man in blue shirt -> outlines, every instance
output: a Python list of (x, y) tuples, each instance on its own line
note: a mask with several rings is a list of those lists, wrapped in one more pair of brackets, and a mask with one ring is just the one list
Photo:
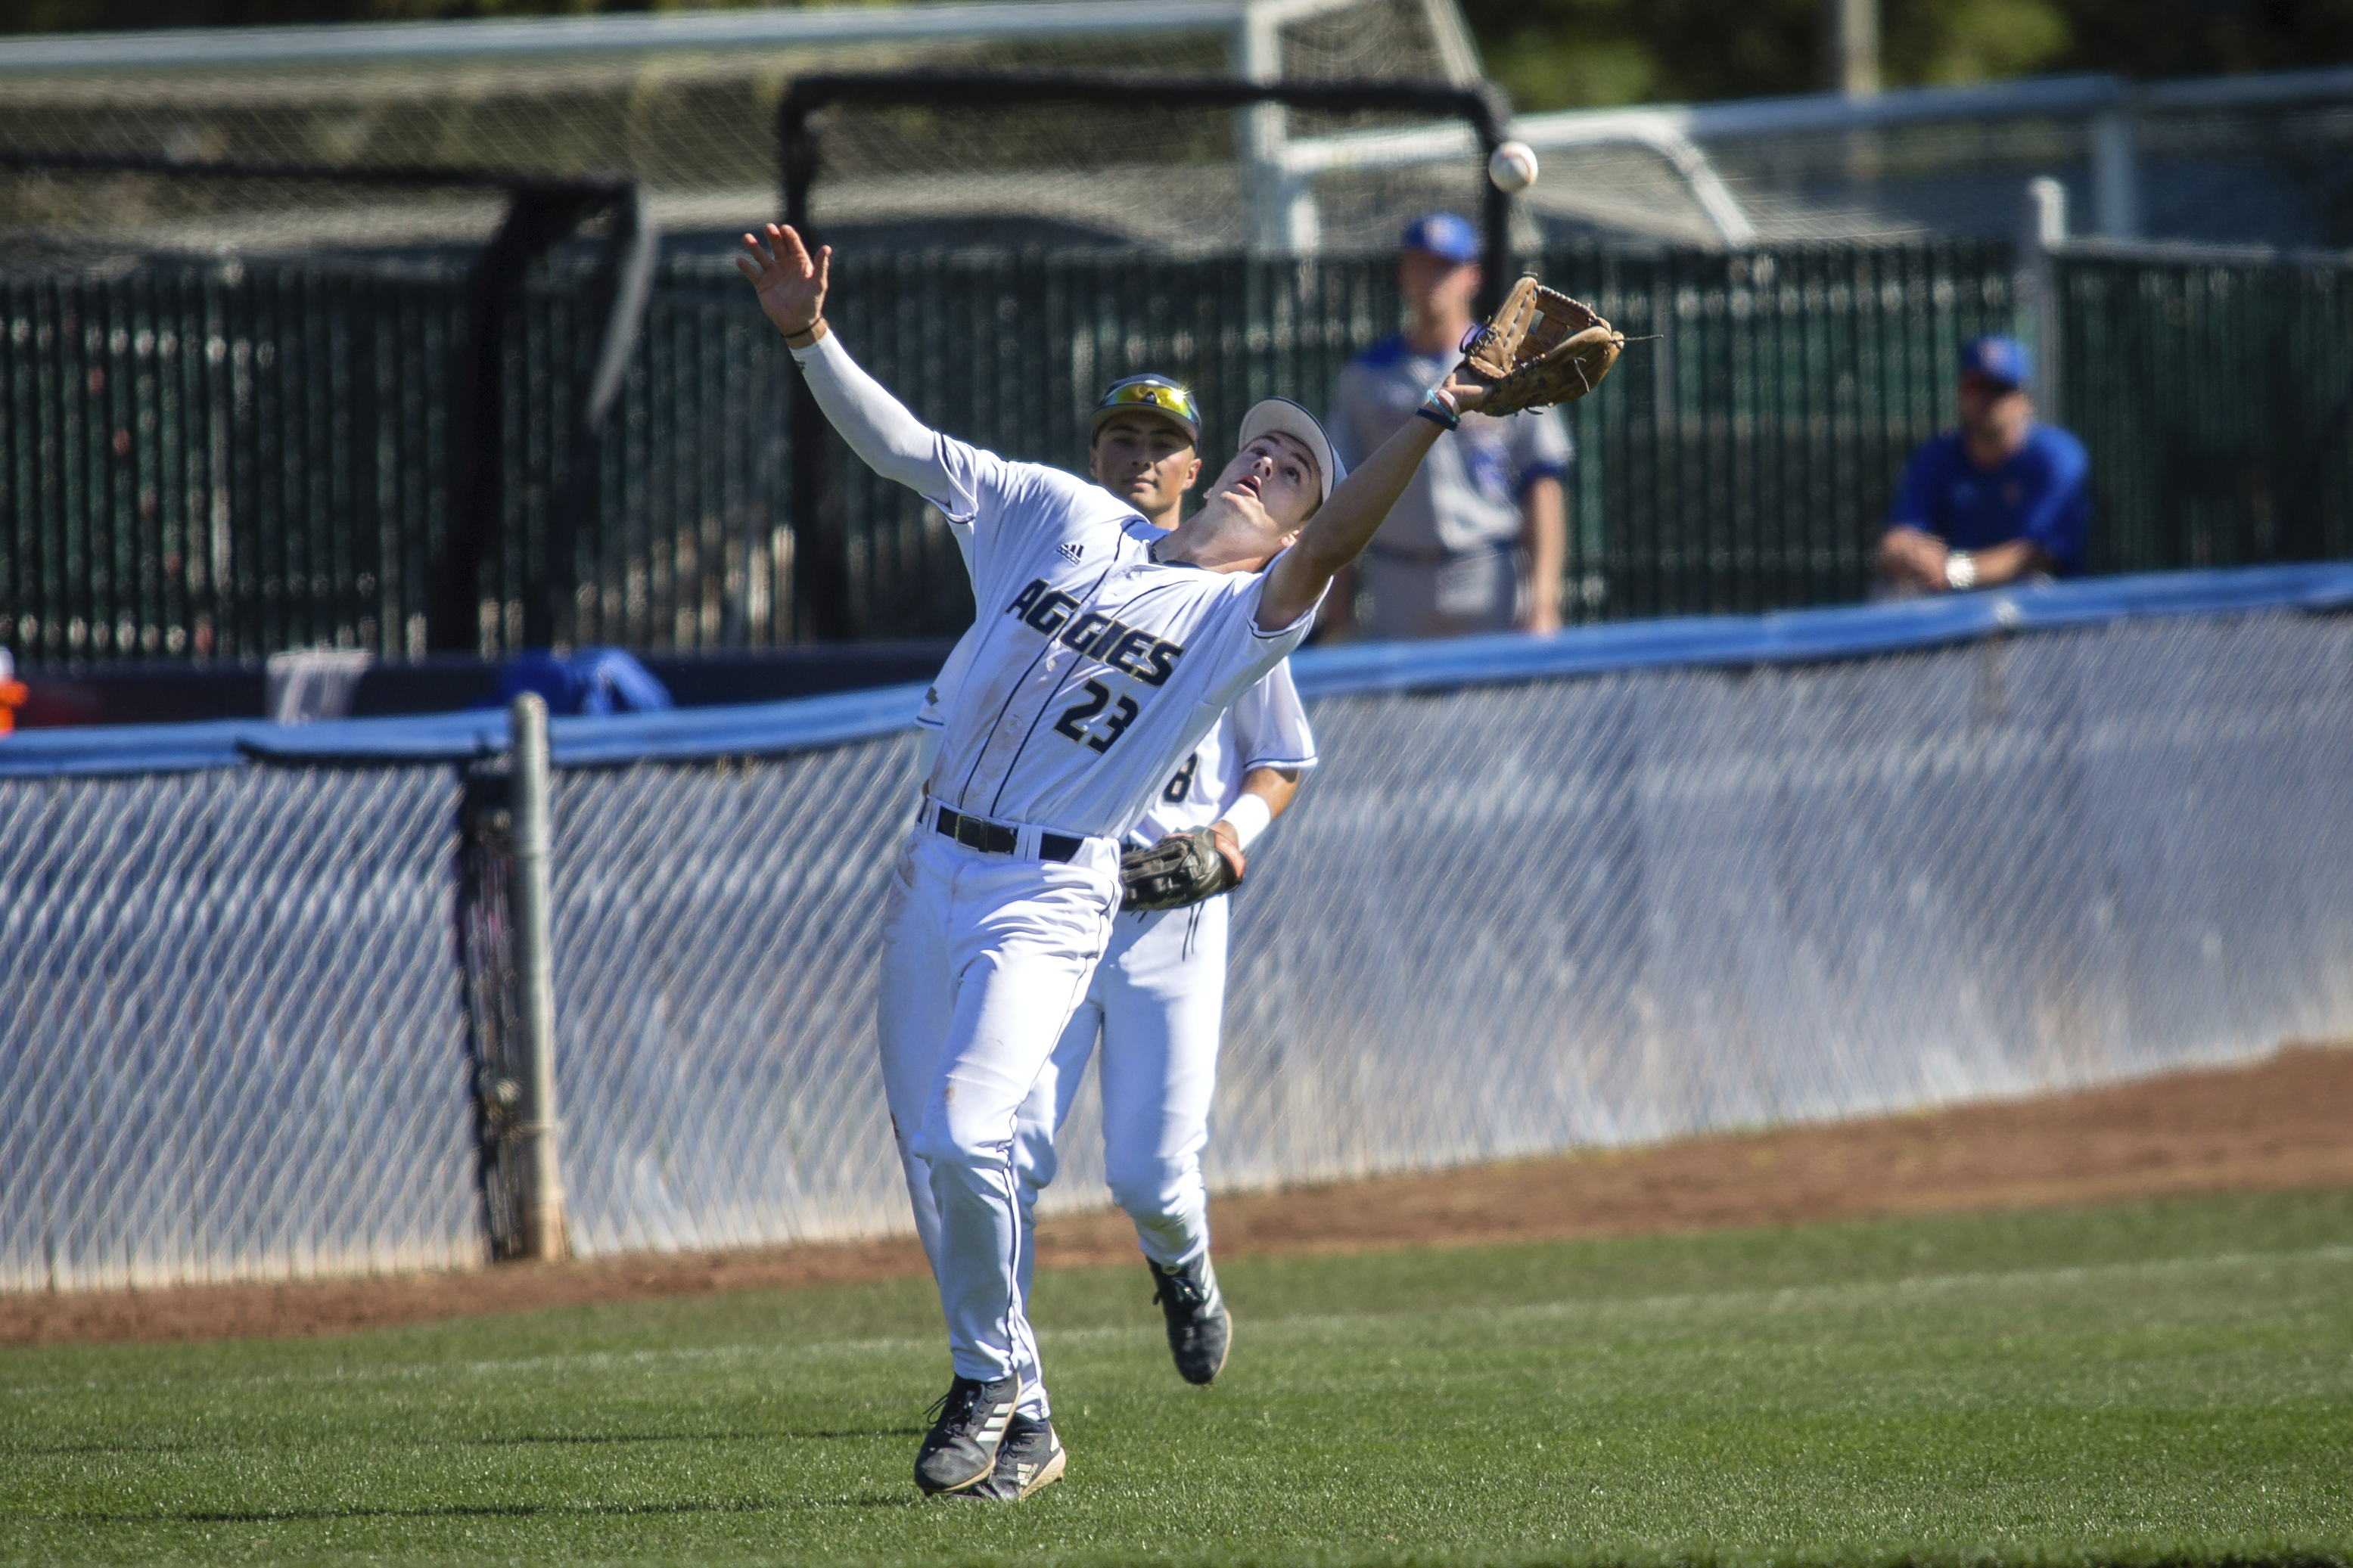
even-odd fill
[(1990, 587), (2026, 579), (2081, 574), (2088, 511), (2088, 461), (2082, 444), (2067, 431), (2036, 422), (2027, 390), (2032, 368), (2024, 346), (2006, 336), (1985, 336), (1963, 347), (1958, 397), (1959, 428), (1927, 441), (1910, 458), (1879, 552), (1873, 599)]

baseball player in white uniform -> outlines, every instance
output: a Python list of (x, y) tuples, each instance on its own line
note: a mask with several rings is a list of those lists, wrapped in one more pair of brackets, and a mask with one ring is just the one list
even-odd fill
[[(1023, 1210), (1020, 1290), (1029, 1293), (1035, 1199), (1057, 1173), (1057, 1138), (1100, 1037), (1105, 1174), (1114, 1199), (1134, 1220), (1179, 1374), (1197, 1385), (1212, 1382), (1226, 1362), (1231, 1325), (1209, 1257), (1206, 1189), (1200, 1169), (1214, 1091), (1227, 969), (1228, 895), (1219, 892), (1186, 907), (1123, 912), (1088, 991), (1017, 1121), (1016, 1156)], [(1232, 865), (1295, 797), (1302, 773), (1316, 763), (1314, 736), (1285, 660), (1232, 705), (1154, 798), (1128, 841), (1140, 847), (1203, 828), (1213, 830)], [(1089, 458), (1092, 476), (1164, 531), (1177, 526), (1183, 498), (1198, 473), (1199, 414), (1190, 392), (1168, 377), (1144, 374), (1115, 383), (1096, 406)], [(968, 631), (931, 689), (917, 720), (930, 746), (944, 723), (946, 700), (970, 655)], [(928, 1170), (901, 1139), (912, 1204), (928, 1253), (937, 1249)], [(1030, 1392), (1018, 1416), (1043, 1423), (1042, 1390)]]
[(772, 224), (737, 259), (830, 423), (870, 468), (925, 495), (965, 536), (979, 617), (926, 784), (922, 825), (900, 859), (885, 940), (882, 1067), (892, 1118), (928, 1168), (940, 1227), (934, 1259), (955, 1375), (913, 1467), (922, 1490), (1022, 1496), (1060, 1474), (1064, 1458), (1049, 1419), (1015, 1419), (1022, 1405), (1047, 1410), (1041, 1370), (1020, 1287), (1023, 1215), (1016, 1152), (1018, 1122), (1110, 942), (1120, 901), (1119, 845), (1229, 707), (1304, 637), (1334, 573), (1357, 556), (1440, 433), (1485, 397), (1484, 385), (1461, 369), (1430, 394), (1429, 418), (1411, 422), (1336, 486), (1329, 441), (1303, 408), (1270, 399), (1243, 421), (1243, 444), (1200, 510), (1166, 535), (1103, 488), (1044, 466), (1015, 464), (927, 429), (857, 366), (823, 320), (830, 250), (811, 258), (793, 231)]

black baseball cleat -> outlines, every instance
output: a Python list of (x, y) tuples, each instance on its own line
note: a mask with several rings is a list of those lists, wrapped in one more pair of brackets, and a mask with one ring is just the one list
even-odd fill
[(1007, 1426), (990, 1478), (958, 1495), (1005, 1502), (1020, 1500), (1062, 1477), (1067, 1457), (1049, 1421), (1017, 1414)]
[(1208, 1256), (1205, 1252), (1197, 1261), (1172, 1271), (1146, 1259), (1156, 1286), (1155, 1301), (1163, 1307), (1169, 1343), (1177, 1370), (1187, 1382), (1200, 1386), (1213, 1382), (1227, 1359), (1232, 1322), (1224, 1304)]
[(943, 1399), (934, 1408), (934, 1423), (919, 1450), (914, 1468), (915, 1483), (926, 1494), (960, 1492), (991, 1478), (999, 1449), (1022, 1389), (1018, 1375), (986, 1383), (958, 1375)]

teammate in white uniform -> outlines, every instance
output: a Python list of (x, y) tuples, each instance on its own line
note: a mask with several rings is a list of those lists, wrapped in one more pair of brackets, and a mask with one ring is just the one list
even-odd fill
[[(1410, 422), (1335, 489), (1329, 442), (1303, 408), (1270, 399), (1244, 420), (1243, 444), (1201, 510), (1166, 536), (1103, 489), (1047, 467), (1009, 463), (925, 428), (856, 366), (822, 319), (830, 251), (812, 259), (792, 231), (773, 225), (737, 258), (830, 422), (875, 471), (916, 489), (966, 533), (979, 623), (926, 784), (925, 822), (901, 859), (886, 939), (882, 1061), (892, 1117), (928, 1167), (940, 1222), (935, 1266), (955, 1376), (914, 1463), (917, 1485), (931, 1493), (968, 1490), (993, 1479), (1027, 1383), (1043, 1384), (1019, 1284), (1022, 1221), (1015, 1126), (1108, 944), (1119, 901), (1118, 845), (1229, 707), (1303, 638), (1334, 573), (1358, 554), (1440, 433), (1485, 395), (1463, 370), (1431, 394), (1429, 419)], [(1022, 1495), (1060, 1473), (1063, 1456), (1049, 1423), (1025, 1424), (1008, 1495)]]
[[(1057, 1141), (1098, 1039), (1106, 1179), (1115, 1200), (1134, 1220), (1178, 1372), (1190, 1383), (1208, 1384), (1224, 1366), (1231, 1326), (1210, 1259), (1206, 1191), (1200, 1167), (1214, 1091), (1227, 970), (1228, 897), (1221, 894), (1184, 909), (1122, 913), (1089, 989), (1017, 1121), (1016, 1155), (1023, 1212), (1020, 1290), (1029, 1293), (1035, 1199), (1058, 1171)], [(1285, 660), (1229, 708), (1154, 799), (1129, 840), (1135, 845), (1211, 827), (1238, 858), (1295, 796), (1302, 773), (1315, 764), (1314, 739)], [(1163, 531), (1177, 526), (1183, 498), (1198, 475), (1198, 413), (1189, 392), (1169, 379), (1148, 374), (1116, 383), (1097, 405), (1089, 452), (1092, 475)], [(917, 723), (934, 737), (971, 651), (967, 632), (928, 693)], [(901, 1140), (913, 1207), (928, 1253), (937, 1250), (928, 1171)], [(1045, 1422), (1042, 1390), (1026, 1392), (1019, 1417)]]

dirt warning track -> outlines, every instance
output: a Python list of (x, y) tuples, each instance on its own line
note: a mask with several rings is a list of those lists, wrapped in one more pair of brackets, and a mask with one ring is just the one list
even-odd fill
[[(2353, 1186), (2353, 1048), (2300, 1047), (2245, 1067), (2182, 1072), (2070, 1095), (1960, 1106), (1927, 1112), (1701, 1139), (1216, 1199), (1211, 1215), (1220, 1257), (1653, 1233), (1906, 1214), (2046, 1206), (2164, 1194)], [(0, 1298), (0, 1345), (327, 1334), (463, 1316), (594, 1302), (876, 1279), (923, 1272), (921, 1251), (909, 1240), (498, 1268), (401, 1278)], [(1129, 1262), (1137, 1256), (1125, 1216), (1106, 1212), (1053, 1218), (1039, 1226), (1039, 1258), (1048, 1268)]]

